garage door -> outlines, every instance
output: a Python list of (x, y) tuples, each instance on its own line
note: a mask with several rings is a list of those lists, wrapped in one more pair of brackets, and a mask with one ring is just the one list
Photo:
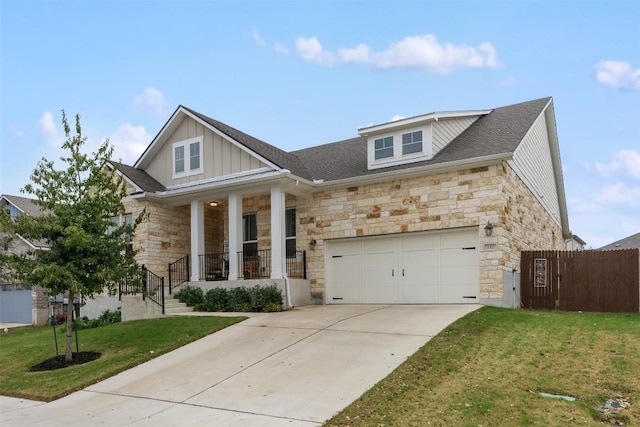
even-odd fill
[(478, 228), (432, 233), (417, 233), (379, 237), (326, 241), (326, 281), (327, 303), (477, 303), (479, 287), (478, 238)]

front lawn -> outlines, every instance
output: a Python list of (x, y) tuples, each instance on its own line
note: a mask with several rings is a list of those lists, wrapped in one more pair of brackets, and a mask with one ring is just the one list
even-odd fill
[[(186, 316), (124, 322), (78, 332), (80, 352), (100, 352), (102, 357), (94, 361), (61, 369), (49, 371), (30, 372), (31, 367), (56, 355), (53, 332), (51, 327), (26, 327), (13, 329), (6, 333), (0, 332), (0, 395), (20, 397), (37, 400), (50, 401), (86, 387), (106, 378), (175, 349), (240, 321), (243, 317)], [(65, 337), (58, 329), (58, 344), (60, 353), (64, 355)], [(74, 352), (76, 351), (74, 334)]]
[[(579, 425), (640, 425), (640, 314), (582, 313), (566, 313), (513, 310), (485, 307), (464, 317), (435, 337), (391, 374), (367, 392), (363, 396), (325, 424), (329, 426), (554, 426)], [(602, 410), (607, 399), (613, 399), (610, 403), (630, 406), (618, 413), (608, 414)], [(541, 396), (539, 392), (575, 397), (575, 402)]]

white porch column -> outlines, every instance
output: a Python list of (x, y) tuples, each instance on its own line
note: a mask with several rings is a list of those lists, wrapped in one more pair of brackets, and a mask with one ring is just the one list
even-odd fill
[(280, 186), (273, 186), (271, 189), (271, 263), (271, 279), (280, 279), (284, 277), (285, 269), (284, 265), (286, 257), (285, 232), (285, 193)]
[(199, 255), (204, 255), (205, 248), (204, 241), (204, 201), (192, 200), (190, 208), (191, 218), (190, 226), (191, 232), (191, 281), (196, 281), (200, 280), (200, 274)]
[(228, 203), (229, 243), (228, 247), (229, 253), (229, 267), (228, 280), (237, 280), (239, 268), (238, 261), (238, 252), (242, 250), (243, 234), (242, 201), (242, 194), (230, 194), (228, 197)]

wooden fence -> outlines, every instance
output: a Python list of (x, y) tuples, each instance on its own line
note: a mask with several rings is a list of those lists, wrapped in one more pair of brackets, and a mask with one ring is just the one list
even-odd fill
[(523, 251), (521, 255), (521, 305), (526, 308), (547, 309), (556, 309), (568, 311), (617, 312), (640, 312), (640, 252), (638, 248), (606, 251)]

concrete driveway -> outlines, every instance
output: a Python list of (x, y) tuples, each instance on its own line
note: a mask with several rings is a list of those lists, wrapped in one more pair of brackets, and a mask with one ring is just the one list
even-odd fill
[(256, 315), (247, 320), (54, 402), (46, 403), (0, 397), (0, 422), (1, 426), (81, 426), (98, 425), (121, 426), (316, 426), (344, 408), (394, 369), (442, 329), (460, 317), (476, 309), (479, 305), (348, 305), (298, 307), (288, 312)]

